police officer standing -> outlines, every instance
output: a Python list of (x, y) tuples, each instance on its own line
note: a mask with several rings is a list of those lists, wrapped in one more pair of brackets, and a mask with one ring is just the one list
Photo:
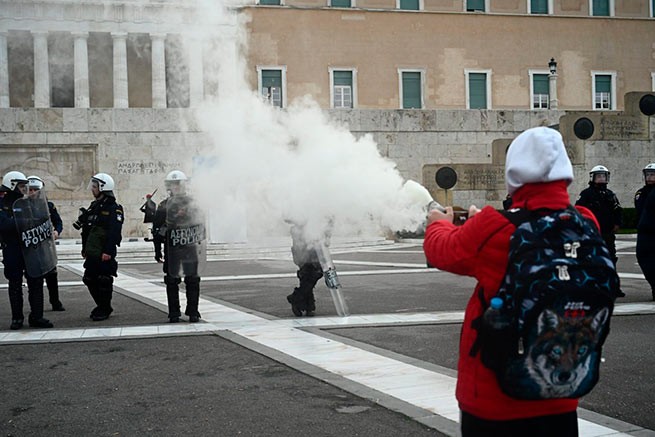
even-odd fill
[(113, 289), (113, 277), (117, 276), (117, 269), (118, 265), (116, 260), (117, 248), (120, 244), (122, 238), (121, 233), (124, 217), (122, 205), (117, 204), (113, 190), (115, 186), (113, 178), (105, 173), (98, 173), (91, 178), (89, 187), (95, 199), (86, 210), (81, 209), (81, 214), (77, 221), (82, 225), (82, 255), (85, 259), (84, 266), (85, 270), (83, 280), (96, 304), (90, 315), (91, 320), (100, 321), (107, 319), (113, 311), (111, 304)]
[(4, 175), (0, 189), (6, 192), (0, 212), (0, 230), (3, 242), (3, 254), (4, 274), (8, 282), (8, 292), (12, 315), (10, 329), (15, 330), (21, 329), (24, 323), (23, 306), (23, 297), (22, 280), (25, 275), (28, 286), (28, 298), (30, 306), (30, 312), (28, 320), (30, 327), (45, 328), (52, 328), (53, 324), (43, 317), (43, 277), (35, 278), (29, 276), (26, 271), (25, 262), (21, 249), (21, 241), (13, 210), (14, 203), (19, 199), (23, 198), (27, 193), (27, 179), (23, 173), (16, 171), (11, 171)]
[[(601, 234), (607, 246), (615, 266), (616, 266), (618, 259), (616, 255), (615, 234), (619, 229), (622, 224), (622, 209), (617, 197), (613, 191), (607, 188), (610, 178), (610, 172), (604, 165), (597, 165), (590, 170), (590, 177), (589, 186), (581, 192), (579, 198), (576, 202), (577, 205), (586, 207), (591, 210), (599, 222)], [(619, 290), (618, 297), (624, 297), (626, 294)]]
[(655, 301), (655, 163), (649, 163), (643, 170), (645, 185), (636, 192), (634, 202), (638, 218), (637, 233), (637, 244), (636, 253), (638, 262), (643, 273), (651, 288), (653, 301)]
[[(306, 241), (304, 226), (292, 222), (291, 230), (292, 242), (291, 252), (293, 260), (298, 268), (297, 275), (299, 282), (298, 286), (294, 288), (293, 293), (287, 296), (287, 300), (291, 305), (292, 313), (299, 318), (303, 315), (313, 317), (316, 309), (315, 303), (314, 288), (319, 279), (324, 276), (322, 267), (316, 250), (313, 244)], [(329, 238), (326, 234), (325, 239)]]
[[(53, 311), (66, 311), (59, 297), (58, 276), (57, 267), (45, 275), (45, 280), (49, 294), (49, 300)], [(47, 201), (48, 208), (51, 222), (53, 226), (53, 232), (54, 240), (57, 240), (63, 231), (63, 222), (56, 208), (52, 202)], [(32, 194), (40, 190), (44, 187), (45, 183), (40, 177), (33, 175), (28, 177), (28, 185), (29, 193)]]
[[(180, 321), (181, 314), (179, 292), (179, 285), (183, 275), (185, 284), (187, 305), (185, 311), (190, 323), (197, 323), (202, 316), (199, 312), (200, 276), (200, 263), (204, 261), (206, 255), (204, 251), (204, 219), (201, 213), (194, 205), (193, 199), (186, 192), (187, 177), (181, 170), (173, 170), (165, 177), (165, 186), (169, 197), (160, 202), (155, 213), (152, 231), (154, 237), (155, 259), (163, 264), (164, 279), (167, 297), (169, 323), (176, 323)], [(184, 235), (184, 241), (175, 236)], [(164, 253), (162, 258), (162, 243), (164, 247)]]

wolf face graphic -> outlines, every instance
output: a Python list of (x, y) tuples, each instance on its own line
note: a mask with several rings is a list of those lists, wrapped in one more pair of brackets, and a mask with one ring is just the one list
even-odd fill
[(545, 398), (555, 398), (568, 397), (574, 395), (589, 373), (591, 358), (599, 339), (601, 328), (608, 318), (609, 310), (606, 307), (592, 316), (573, 318), (563, 318), (551, 310), (546, 309), (539, 315), (537, 327), (537, 337), (531, 349), (526, 351), (525, 365), (530, 377), (539, 387), (541, 396)]

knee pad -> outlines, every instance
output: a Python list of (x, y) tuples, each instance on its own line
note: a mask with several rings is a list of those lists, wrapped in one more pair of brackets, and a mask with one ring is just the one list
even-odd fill
[(194, 276), (188, 276), (184, 278), (184, 281), (187, 286), (189, 286), (198, 285), (200, 282), (200, 277)]
[(165, 275), (164, 278), (164, 283), (165, 283), (169, 285), (179, 285), (181, 282), (181, 278), (177, 277), (173, 277), (168, 275)]

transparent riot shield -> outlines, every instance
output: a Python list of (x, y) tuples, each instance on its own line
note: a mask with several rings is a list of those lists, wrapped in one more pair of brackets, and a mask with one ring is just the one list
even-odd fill
[(57, 264), (57, 257), (52, 225), (45, 193), (43, 189), (15, 201), (13, 208), (14, 217), (20, 236), (19, 240), (25, 263), (27, 274), (32, 277), (40, 277), (53, 270)]
[(166, 222), (167, 226), (166, 237), (167, 250), (166, 259), (168, 275), (175, 278), (188, 277), (199, 277), (204, 271), (207, 263), (206, 252), (206, 218), (204, 213), (190, 196), (184, 195), (178, 195), (168, 198), (166, 205)]
[(324, 274), (325, 283), (329, 290), (338, 315), (342, 317), (346, 317), (350, 315), (350, 313), (345, 299), (341, 290), (341, 286), (328, 248), (324, 241), (315, 243), (315, 249)]

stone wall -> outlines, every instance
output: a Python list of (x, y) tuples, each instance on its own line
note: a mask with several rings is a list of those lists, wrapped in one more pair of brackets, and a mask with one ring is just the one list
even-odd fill
[[(464, 206), (490, 204), (498, 208), (506, 194), (503, 179), (504, 153), (509, 142), (520, 132), (531, 127), (560, 125), (575, 168), (576, 180), (569, 189), (574, 200), (587, 183), (589, 169), (596, 164), (606, 165), (612, 172), (610, 187), (616, 191), (622, 204), (630, 208), (634, 191), (643, 184), (641, 169), (649, 162), (655, 161), (655, 118), (640, 115), (641, 130), (639, 136), (615, 136), (607, 140), (597, 134), (584, 141), (576, 138), (571, 130), (571, 121), (586, 115), (590, 117), (635, 117), (620, 113), (583, 113), (554, 111), (461, 110), (333, 110), (328, 114), (336, 122), (345, 124), (357, 136), (371, 134), (378, 144), (381, 154), (395, 162), (402, 176), (425, 184), (439, 202)], [(194, 120), (194, 111), (189, 109), (34, 109), (0, 108), (0, 152), (2, 156), (1, 174), (14, 169), (44, 177), (49, 198), (57, 205), (65, 223), (64, 237), (75, 238), (79, 235), (71, 226), (79, 207), (88, 205), (92, 199), (87, 187), (90, 176), (99, 171), (114, 176), (118, 201), (124, 206), (126, 215), (124, 236), (148, 236), (148, 226), (143, 224), (139, 206), (144, 202), (144, 195), (160, 185), (167, 172), (178, 167), (192, 175), (194, 158), (201, 157), (211, 141), (198, 128)], [(435, 179), (436, 170), (445, 166), (453, 167), (458, 175), (457, 184), (449, 191), (438, 188)], [(161, 200), (164, 193), (158, 193), (155, 200)]]

